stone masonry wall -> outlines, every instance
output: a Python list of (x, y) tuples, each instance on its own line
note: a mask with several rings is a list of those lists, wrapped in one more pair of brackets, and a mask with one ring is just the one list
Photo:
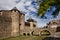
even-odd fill
[(25, 21), (24, 14), (20, 14), (20, 18), (19, 16), (20, 20), (19, 19), (20, 23), (20, 30), (24, 30), (25, 23), (24, 19)]
[(0, 14), (0, 38), (4, 37), (2, 38), (11, 36), (11, 32), (12, 30), (11, 31), (12, 25), (11, 27), (12, 23), (12, 19), (9, 13), (11, 12), (6, 11), (8, 12), (2, 11)]
[(11, 35), (13, 36), (17, 36), (19, 33), (19, 15), (18, 11), (14, 11), (14, 9), (11, 14), (12, 20), (12, 30)]

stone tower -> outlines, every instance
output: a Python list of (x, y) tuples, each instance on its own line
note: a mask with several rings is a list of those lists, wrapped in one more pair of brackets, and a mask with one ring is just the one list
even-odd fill
[[(19, 11), (15, 6), (11, 11), (12, 11), (12, 30), (14, 27), (14, 31), (13, 29), (12, 34), (13, 34), (15, 35), (20, 33), (20, 30), (23, 30), (25, 25), (24, 24), (24, 19), (25, 21), (24, 17), (25, 15)], [(16, 32), (17, 33), (15, 33), (15, 32)], [(13, 33), (13, 32), (14, 32), (14, 33)]]
[(27, 21), (30, 23), (30, 29), (32, 29), (37, 26), (37, 22), (30, 17)]
[(0, 38), (4, 37), (3, 38), (5, 37), (16, 36), (18, 36), (20, 33), (20, 29), (23, 29), (24, 27), (24, 14), (22, 14), (15, 6), (13, 9), (9, 10), (0, 10)]
[(18, 9), (15, 7), (11, 10), (11, 14), (12, 22), (12, 33), (11, 31), (12, 36), (15, 35), (17, 35), (19, 32), (19, 17), (20, 13)]
[(20, 30), (23, 30), (25, 25), (24, 23), (25, 23), (24, 19), (25, 20), (24, 16), (26, 15), (21, 13), (19, 17), (19, 22), (20, 20), (19, 24), (20, 22), (19, 26), (20, 24)]

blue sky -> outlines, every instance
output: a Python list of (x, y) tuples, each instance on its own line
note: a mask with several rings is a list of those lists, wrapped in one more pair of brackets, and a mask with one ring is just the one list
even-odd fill
[(36, 4), (36, 0), (0, 0), (0, 10), (9, 10), (13, 8), (13, 7), (17, 7), (21, 12), (25, 14), (25, 21), (31, 16), (33, 19), (37, 21), (37, 27), (42, 27), (47, 25), (45, 24), (52, 20), (60, 19), (60, 14), (56, 17), (58, 18), (53, 18), (51, 14), (52, 14), (52, 12), (56, 9), (54, 7), (50, 8), (53, 9), (49, 11), (51, 12), (45, 12), (48, 14), (44, 15), (48, 17), (47, 19), (41, 19), (39, 15), (38, 18), (36, 15), (38, 7), (37, 2)]

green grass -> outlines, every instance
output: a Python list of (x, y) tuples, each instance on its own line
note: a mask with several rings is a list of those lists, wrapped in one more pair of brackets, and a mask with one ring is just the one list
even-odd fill
[(46, 37), (36, 36), (18, 36), (16, 37), (12, 37), (1, 39), (0, 40), (42, 40)]

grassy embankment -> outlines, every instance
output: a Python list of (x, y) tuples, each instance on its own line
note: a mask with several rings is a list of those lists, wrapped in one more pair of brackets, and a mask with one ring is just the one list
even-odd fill
[(0, 40), (42, 40), (46, 37), (38, 36), (18, 36), (16, 37), (12, 37), (1, 39)]

